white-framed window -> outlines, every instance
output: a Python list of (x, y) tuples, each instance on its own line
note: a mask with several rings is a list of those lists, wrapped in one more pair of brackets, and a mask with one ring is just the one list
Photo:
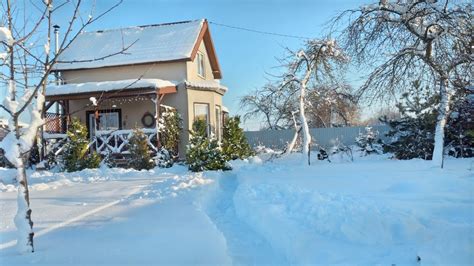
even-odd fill
[(205, 58), (203, 53), (199, 52), (197, 54), (197, 65), (198, 75), (202, 77), (205, 77), (205, 61), (204, 63)]
[(206, 122), (207, 128), (207, 134), (209, 135), (210, 131), (209, 133), (210, 126), (209, 128), (210, 121), (209, 110), (209, 104), (205, 103), (194, 103), (194, 120), (203, 120)]
[(216, 131), (216, 135), (219, 141), (223, 140), (222, 139), (223, 128), (222, 127), (223, 123), (222, 122), (222, 116), (221, 107), (218, 105), (216, 105), (215, 108), (215, 112), (216, 126), (215, 124)]

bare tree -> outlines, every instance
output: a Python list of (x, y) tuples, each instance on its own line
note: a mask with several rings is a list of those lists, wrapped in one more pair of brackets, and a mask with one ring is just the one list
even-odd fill
[(308, 123), (310, 127), (315, 127), (319, 128), (323, 127), (348, 126), (355, 124), (357, 122), (359, 115), (359, 110), (356, 97), (352, 94), (352, 89), (349, 85), (343, 84), (337, 84), (332, 86), (322, 85), (311, 88), (308, 92), (306, 113), (307, 112)]
[[(294, 118), (295, 110), (298, 110), (298, 86), (291, 83), (292, 87), (282, 87), (280, 82), (269, 83), (261, 88), (257, 89), (241, 98), (240, 104), (245, 113), (243, 119), (261, 119), (264, 124), (263, 129), (279, 130), (282, 129), (293, 128), (297, 124)], [(335, 86), (311, 84), (308, 88), (308, 93), (305, 108), (309, 127), (329, 127), (343, 125), (351, 125), (357, 122), (358, 116), (358, 110), (357, 99), (352, 93), (352, 88), (347, 85), (333, 85)]]
[(363, 64), (372, 70), (366, 82), (361, 86), (359, 93), (367, 99), (374, 100), (388, 100), (393, 99), (410, 87), (410, 82), (416, 78), (436, 89), (440, 99), (435, 136), (435, 146), (433, 154), (433, 162), (438, 166), (442, 167), (443, 163), (444, 129), (448, 116), (451, 91), (458, 89), (458, 85), (453, 81), (461, 79), (470, 79), (471, 75), (473, 58), (471, 49), (473, 28), (472, 23), (472, 4), (468, 1), (446, 0), (442, 1), (432, 0), (380, 0), (379, 2), (353, 10), (347, 10), (335, 18), (332, 23), (333, 29), (343, 26), (344, 29), (340, 35), (340, 42), (345, 51), (350, 55), (359, 66)]
[[(282, 87), (298, 88), (299, 96), (299, 128), (296, 128), (296, 134), (302, 133), (302, 146), (303, 155), (307, 157), (307, 163), (310, 164), (310, 149), (311, 137), (305, 111), (307, 102), (307, 91), (311, 84), (337, 83), (335, 76), (337, 70), (347, 59), (337, 46), (334, 40), (311, 40), (306, 43), (305, 48), (291, 55), (287, 60), (288, 72), (284, 75)], [(294, 146), (293, 140), (288, 147), (287, 152), (290, 152)]]
[[(17, 200), (18, 208), (15, 218), (15, 224), (18, 230), (17, 246), (21, 252), (34, 252), (33, 236), (34, 236), (27, 176), (25, 167), (28, 155), (37, 136), (38, 130), (44, 123), (42, 116), (44, 105), (46, 87), (49, 81), (51, 71), (62, 52), (68, 48), (82, 30), (118, 6), (120, 1), (107, 10), (95, 16), (92, 12), (84, 18), (80, 12), (82, 0), (72, 1), (67, 0), (55, 2), (53, 7), (53, 0), (48, 0), (36, 2), (25, 1), (25, 2), (4, 0), (2, 4), (5, 21), (0, 29), (0, 41), (7, 52), (0, 54), (2, 62), (2, 79), (7, 80), (7, 94), (3, 102), (0, 106), (9, 116), (9, 123), (10, 133), (0, 142), (0, 147), (4, 149), (6, 158), (12, 163), (17, 170), (18, 194)], [(52, 24), (54, 15), (67, 5), (71, 6), (71, 12), (66, 31), (61, 39), (54, 55), (50, 54)], [(29, 124), (23, 129), (20, 125), (20, 119), (25, 116), (30, 118)], [(123, 53), (128, 48), (124, 49), (112, 54)], [(25, 19), (21, 20), (17, 17), (22, 14)]]
[(296, 103), (297, 87), (283, 89), (280, 84), (273, 83), (269, 83), (261, 88), (255, 90), (249, 94), (242, 97), (240, 101), (241, 108), (246, 111), (243, 117), (245, 120), (253, 118), (261, 118), (265, 124), (264, 129), (269, 129), (276, 130), (285, 129), (293, 125), (292, 114), (296, 107)]

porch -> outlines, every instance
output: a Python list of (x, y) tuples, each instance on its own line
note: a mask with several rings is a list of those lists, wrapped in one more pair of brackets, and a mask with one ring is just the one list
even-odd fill
[(59, 155), (62, 151), (64, 144), (67, 140), (67, 131), (72, 119), (77, 119), (87, 126), (90, 140), (89, 147), (102, 155), (113, 154), (128, 154), (128, 142), (133, 133), (133, 129), (140, 128), (146, 135), (149, 148), (153, 153), (161, 148), (159, 129), (161, 114), (175, 108), (161, 104), (165, 95), (176, 93), (177, 89), (172, 82), (153, 79), (142, 79), (140, 80), (129, 80), (102, 82), (92, 82), (76, 84), (57, 85), (48, 87), (47, 91), (44, 117), (46, 121), (42, 134), (43, 147), (42, 154), (50, 154)]

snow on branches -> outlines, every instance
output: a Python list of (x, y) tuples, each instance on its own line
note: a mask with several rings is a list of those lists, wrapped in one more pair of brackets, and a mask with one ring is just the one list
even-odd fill
[(293, 54), (293, 58), (287, 62), (288, 71), (285, 75), (283, 81), (283, 87), (296, 86), (299, 91), (299, 126), (295, 125), (296, 128), (294, 140), (289, 145), (286, 152), (289, 153), (294, 146), (297, 134), (302, 131), (303, 139), (303, 155), (307, 157), (307, 163), (310, 164), (310, 151), (311, 137), (305, 111), (308, 86), (312, 85), (312, 82), (320, 83), (325, 82), (335, 83), (334, 72), (336, 66), (347, 61), (347, 58), (337, 45), (335, 41), (330, 38), (325, 40), (309, 40), (303, 49)]
[(14, 40), (11, 33), (9, 29), (5, 27), (0, 27), (0, 42), (2, 42), (6, 44), (7, 45), (11, 46), (13, 44)]
[(340, 39), (342, 46), (358, 65), (365, 64), (371, 71), (366, 81), (360, 88), (358, 94), (368, 100), (392, 100), (408, 89), (414, 79), (421, 79), (424, 84), (437, 91), (440, 99), (436, 131), (436, 138), (433, 160), (436, 165), (442, 166), (444, 127), (449, 113), (450, 95), (452, 91), (460, 89), (456, 81), (471, 76), (470, 69), (474, 58), (471, 52), (471, 44), (473, 28), (472, 22), (472, 4), (448, 0), (444, 1), (412, 0), (399, 1), (383, 0), (376, 3), (353, 10), (347, 10), (333, 20), (333, 28), (337, 28), (341, 24), (348, 25), (342, 32)]

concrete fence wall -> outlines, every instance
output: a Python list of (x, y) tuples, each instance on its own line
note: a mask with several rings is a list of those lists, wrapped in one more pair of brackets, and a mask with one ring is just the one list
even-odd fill
[[(326, 147), (331, 147), (337, 139), (346, 145), (351, 145), (355, 144), (355, 138), (358, 136), (359, 132), (365, 132), (365, 127), (336, 127), (334, 128), (311, 128), (310, 131), (313, 141), (313, 147), (317, 144)], [(246, 131), (245, 134), (251, 146), (253, 147), (261, 145), (274, 149), (282, 149), (290, 142), (294, 135), (294, 129), (288, 129), (286, 130), (275, 130), (253, 131)], [(377, 126), (372, 126), (373, 130), (379, 133), (379, 138), (386, 141), (385, 133), (388, 133), (389, 127), (385, 125), (379, 125)]]

